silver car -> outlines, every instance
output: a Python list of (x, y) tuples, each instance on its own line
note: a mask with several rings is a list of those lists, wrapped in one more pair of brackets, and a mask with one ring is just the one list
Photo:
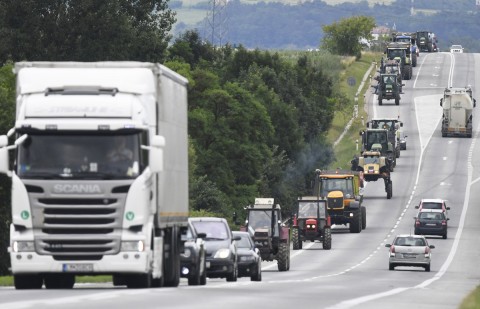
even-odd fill
[(431, 249), (436, 247), (432, 245), (429, 245), (426, 238), (422, 235), (414, 235), (407, 234), (403, 235), (397, 235), (391, 244), (384, 245), (389, 248), (389, 270), (393, 270), (397, 266), (406, 266), (423, 267), (428, 272), (430, 271), (431, 259)]

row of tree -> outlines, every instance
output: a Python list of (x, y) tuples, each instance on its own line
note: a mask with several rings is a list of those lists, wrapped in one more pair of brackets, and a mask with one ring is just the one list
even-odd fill
[[(333, 159), (332, 147), (325, 138), (335, 112), (347, 105), (348, 99), (338, 91), (339, 72), (343, 69), (339, 58), (326, 52), (306, 53), (292, 57), (266, 51), (252, 50), (228, 45), (217, 47), (203, 41), (197, 31), (189, 31), (180, 36), (168, 47), (169, 38), (168, 32), (174, 21), (174, 15), (168, 8), (165, 1), (129, 0), (91, 1), (86, 0), (66, 1), (14, 1), (0, 0), (0, 33), (4, 39), (0, 48), (0, 113), (0, 132), (7, 132), (14, 124), (15, 88), (12, 66), (15, 61), (84, 61), (131, 60), (161, 62), (188, 78), (189, 82), (190, 206), (192, 213), (207, 213), (226, 217), (252, 203), (255, 197), (274, 197), (287, 213), (298, 197), (308, 192), (310, 180), (315, 169), (327, 167)], [(7, 252), (10, 217), (10, 178), (0, 176), (0, 274), (7, 274), (9, 262)]]

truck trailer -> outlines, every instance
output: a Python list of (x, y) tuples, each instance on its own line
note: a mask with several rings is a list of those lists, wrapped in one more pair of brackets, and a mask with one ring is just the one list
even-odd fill
[(160, 64), (140, 62), (20, 62), (15, 64), (16, 84), (16, 124), (6, 135), (0, 136), (0, 171), (12, 178), (10, 242), (9, 249), (15, 289), (73, 288), (76, 275), (112, 275), (114, 285), (125, 285), (129, 288), (142, 288), (179, 285), (180, 259), (188, 224), (187, 86), (187, 79)]
[(453, 136), (465, 136), (470, 138), (472, 137), (473, 123), (473, 109), (476, 105), (476, 101), (473, 97), (472, 90), (470, 87), (458, 88), (449, 87), (444, 90), (443, 98), (440, 99), (440, 105), (443, 109), (441, 132), (442, 132), (442, 137)]

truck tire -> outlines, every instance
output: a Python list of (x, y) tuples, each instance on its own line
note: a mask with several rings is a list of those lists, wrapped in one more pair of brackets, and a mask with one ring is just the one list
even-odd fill
[(352, 233), (360, 233), (362, 229), (362, 224), (361, 211), (362, 210), (359, 209), (355, 210), (354, 215), (351, 220), (349, 226), (349, 232)]
[(362, 222), (362, 229), (365, 229), (366, 227), (366, 208), (365, 206), (361, 206), (361, 210)]
[(146, 288), (150, 288), (152, 285), (152, 277), (151, 273), (148, 273), (144, 274), (130, 274), (125, 277), (127, 288), (134, 289)]
[(330, 227), (326, 227), (328, 228), (324, 228), (324, 232), (323, 247), (324, 250), (330, 250), (331, 248), (332, 242), (331, 231)]
[(180, 253), (179, 255), (180, 237), (178, 227), (174, 226), (166, 231), (165, 235), (164, 254), (164, 285), (167, 287), (178, 287), (180, 280)]
[(46, 274), (44, 278), (45, 287), (48, 289), (72, 289), (75, 283), (75, 275), (69, 274)]
[(15, 289), (19, 290), (30, 289), (41, 289), (43, 284), (43, 280), (42, 276), (37, 274), (29, 275), (24, 274), (22, 275), (13, 275), (13, 277)]
[(279, 271), (287, 271), (289, 268), (289, 255), (290, 251), (287, 242), (281, 242), (279, 245), (277, 262)]
[(298, 227), (294, 227), (292, 230), (292, 236), (293, 246), (292, 244), (293, 250), (297, 250), (301, 249), (301, 245), (299, 243), (301, 242), (299, 238), (299, 234)]

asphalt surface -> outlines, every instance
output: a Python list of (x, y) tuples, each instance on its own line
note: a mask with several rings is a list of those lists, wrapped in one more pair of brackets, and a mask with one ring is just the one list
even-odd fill
[[(480, 89), (480, 54), (422, 53), (411, 80), (406, 81), (399, 107), (392, 100), (379, 107), (374, 94), (367, 95), (369, 114), (375, 116), (401, 117), (407, 136), (407, 150), (402, 151), (393, 175), (393, 198), (387, 201), (382, 180), (368, 183), (364, 193), (364, 204), (367, 208), (367, 228), (359, 234), (350, 234), (348, 230), (337, 227), (333, 231), (332, 250), (323, 250), (321, 243), (305, 243), (303, 250), (291, 251), (291, 269), (286, 272), (278, 272), (275, 262), (263, 262), (263, 282), (251, 282), (249, 278), (241, 278), (234, 283), (219, 279), (209, 279), (206, 286), (190, 287), (183, 278), (178, 288), (132, 290), (114, 287), (110, 284), (76, 284), (73, 290), (49, 290), (17, 291), (10, 287), (0, 289), (0, 304), (1, 308), (183, 308), (292, 308), (296, 307), (325, 308), (457, 308), (464, 297), (480, 283), (480, 269), (477, 265), (480, 260), (480, 206), (480, 163), (478, 137), (480, 130), (480, 113), (474, 111), (474, 138), (442, 138), (439, 125), (442, 112), (438, 102), (445, 87), (451, 85), (458, 87), (471, 85), (480, 104), (480, 97), (474, 89)], [(421, 198), (444, 198), (450, 205), (448, 239), (444, 240), (440, 237), (429, 237), (429, 242), (434, 245), (431, 272), (425, 272), (422, 268), (398, 267), (393, 271), (388, 271), (388, 249), (383, 246), (397, 234), (413, 232), (415, 206)]]

